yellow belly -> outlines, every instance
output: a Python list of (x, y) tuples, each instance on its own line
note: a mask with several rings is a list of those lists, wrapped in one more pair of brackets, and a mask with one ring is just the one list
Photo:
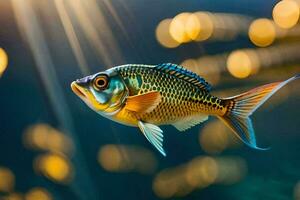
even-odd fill
[(137, 127), (138, 126), (137, 123), (138, 125), (138, 120), (137, 116), (133, 113), (129, 111), (124, 108), (123, 107), (120, 111), (113, 116), (112, 117), (111, 119), (122, 124), (128, 125), (129, 126), (133, 126)]
[(116, 114), (112, 116), (112, 120), (130, 126), (136, 126), (139, 120), (157, 125), (162, 125), (171, 124), (184, 118), (188, 116), (192, 116), (196, 114), (200, 114), (200, 113), (208, 115), (218, 115), (222, 114), (225, 110), (220, 110), (209, 107), (202, 104), (190, 102), (184, 102), (178, 105), (173, 103), (169, 101), (162, 101), (154, 110), (148, 113), (134, 113), (123, 108)]

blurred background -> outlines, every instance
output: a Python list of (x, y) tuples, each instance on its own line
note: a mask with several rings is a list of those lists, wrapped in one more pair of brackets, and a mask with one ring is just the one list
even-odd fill
[(45, 200), (150, 199), (237, 199), (242, 200), (265, 199), (300, 199), (300, 123), (299, 110), (300, 104), (299, 81), (294, 81), (274, 95), (269, 101), (252, 116), (259, 146), (272, 148), (267, 151), (259, 151), (243, 146), (222, 123), (212, 117), (205, 123), (192, 128), (184, 133), (180, 133), (171, 126), (164, 126), (166, 157), (161, 156), (141, 134), (137, 128), (127, 127), (100, 117), (69, 90), (71, 81), (89, 74), (104, 70), (113, 66), (129, 63), (156, 64), (168, 62), (180, 64), (202, 76), (214, 86), (213, 94), (224, 97), (238, 94), (259, 85), (286, 79), (300, 72), (300, 0), (294, 0), (241, 0), (226, 0), (222, 1), (196, 0), (183, 1), (177, 0), (42, 0), (0, 0), (0, 7), (0, 200)]

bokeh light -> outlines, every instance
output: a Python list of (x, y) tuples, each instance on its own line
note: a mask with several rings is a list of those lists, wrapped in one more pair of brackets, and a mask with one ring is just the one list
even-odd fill
[(7, 67), (8, 63), (8, 56), (4, 49), (2, 48), (0, 48), (0, 78), (1, 76)]
[(28, 127), (25, 131), (23, 137), (23, 141), (25, 145), (29, 148), (39, 150), (50, 151), (56, 153), (70, 154), (73, 152), (74, 146), (72, 140), (67, 136), (58, 130), (54, 128), (47, 124), (41, 124), (36, 124)]
[(214, 27), (213, 22), (211, 18), (211, 14), (207, 12), (195, 12), (197, 13), (190, 14), (187, 19), (185, 28), (188, 35), (192, 40), (201, 41), (207, 40), (208, 39), (212, 36), (214, 29)]
[(216, 13), (200, 11), (193, 13), (184, 12), (177, 15), (171, 19), (165, 19), (161, 21), (158, 25), (156, 29), (156, 37), (159, 43), (165, 47), (170, 48), (174, 48), (184, 43), (195, 41), (197, 42), (209, 40), (210, 41), (227, 41), (232, 40), (239, 35), (247, 35), (248, 27), (252, 19), (253, 18), (243, 15), (224, 13)]
[(25, 200), (51, 200), (53, 199), (51, 195), (46, 189), (38, 187), (34, 188), (33, 188), (25, 194)]
[(278, 67), (285, 66), (293, 64), (299, 60), (299, 56), (298, 52), (300, 49), (300, 44), (296, 42), (294, 43), (289, 43), (285, 44), (285, 43), (281, 44), (273, 45), (269, 47), (253, 49), (242, 49), (236, 50), (229, 54), (226, 63), (227, 69), (231, 75), (237, 78), (245, 78), (251, 75), (258, 73), (262, 69), (266, 69), (270, 67)]
[(4, 167), (0, 167), (0, 192), (9, 192), (13, 190), (15, 185), (15, 177), (13, 173), (10, 169)]
[(197, 38), (200, 31), (200, 23), (196, 15), (196, 14), (193, 13), (189, 15), (185, 25), (185, 28), (189, 37), (193, 40), (197, 40), (195, 39)]
[(219, 120), (217, 120), (210, 122), (206, 123), (204, 127), (199, 133), (199, 141), (202, 149), (206, 152), (210, 154), (218, 154), (225, 150), (225, 149), (235, 147), (239, 145), (240, 143), (236, 138), (232, 132)]
[(68, 159), (64, 156), (56, 154), (49, 153), (49, 154), (42, 155), (36, 158), (34, 162), (34, 169), (39, 173), (40, 173), (49, 179), (55, 182), (60, 183), (67, 183), (71, 181), (73, 177), (73, 169), (72, 165)]
[(191, 40), (189, 36), (186, 31), (186, 24), (188, 19), (191, 14), (192, 13), (181, 13), (179, 14), (173, 18), (169, 27), (169, 32), (173, 39), (179, 43), (185, 43)]
[(143, 174), (148, 174), (154, 172), (157, 166), (157, 161), (152, 152), (144, 148), (136, 146), (122, 145), (106, 145), (101, 147), (98, 154), (98, 160), (100, 165), (106, 170), (112, 172), (120, 172), (137, 171)]
[(190, 191), (191, 191), (191, 187), (185, 183), (184, 175), (186, 171), (186, 166), (182, 165), (176, 167), (163, 170), (156, 175), (153, 181), (153, 185), (152, 187), (156, 195), (161, 198), (169, 198), (173, 196), (176, 196), (176, 193), (181, 190)]
[(211, 157), (200, 157), (193, 159), (188, 165), (186, 176), (187, 182), (194, 188), (203, 188), (208, 186), (213, 183), (217, 179), (218, 173), (218, 166), (216, 160)]
[(263, 19), (258, 19), (252, 22), (249, 28), (249, 37), (252, 42), (256, 45), (260, 47), (264, 47), (268, 46), (273, 43), (276, 37), (276, 29), (273, 21), (265, 18), (261, 18)]
[(215, 158), (218, 166), (218, 175), (215, 182), (218, 184), (229, 185), (234, 184), (240, 181), (244, 178), (247, 173), (248, 170), (246, 161), (242, 158), (234, 156), (222, 156), (224, 157), (219, 157)]
[(106, 145), (100, 149), (98, 156), (98, 160), (103, 168), (107, 170), (108, 171), (117, 171), (124, 170), (126, 171), (132, 169), (132, 165), (125, 160), (122, 159), (122, 152), (116, 147), (118, 146), (110, 145)]
[(256, 74), (260, 67), (260, 64), (259, 59), (254, 51), (250, 50), (236, 50), (231, 53), (228, 57), (227, 62), (227, 68), (231, 75), (232, 75), (237, 78), (245, 78), (252, 74)]
[(162, 20), (158, 25), (156, 29), (156, 38), (161, 45), (168, 48), (174, 48), (180, 45), (180, 43), (173, 39), (170, 34), (169, 29), (170, 25), (172, 21), (172, 19), (164, 19), (166, 20)]
[(197, 15), (201, 25), (202, 25), (198, 37), (198, 41), (208, 40), (213, 41), (229, 41), (234, 39), (239, 35), (246, 35), (251, 21), (252, 21), (252, 18), (244, 15), (225, 13), (198, 12), (197, 11)]
[(161, 198), (181, 197), (186, 195), (197, 189), (202, 189), (209, 186), (213, 184), (233, 184), (239, 182), (246, 175), (247, 171), (247, 166), (245, 162), (242, 158), (236, 157), (217, 157), (201, 156), (195, 158), (189, 162), (185, 164), (180, 165), (176, 167), (170, 168), (163, 170), (156, 175), (153, 181), (153, 190), (156, 195)]
[(274, 21), (279, 27), (287, 29), (294, 27), (297, 23), (299, 19), (300, 13), (300, 8), (298, 2), (293, 0), (282, 0), (276, 4), (273, 10), (273, 17)]

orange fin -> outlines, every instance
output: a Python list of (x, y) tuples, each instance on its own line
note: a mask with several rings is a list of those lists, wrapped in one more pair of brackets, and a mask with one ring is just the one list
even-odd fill
[(125, 109), (141, 114), (146, 113), (148, 113), (155, 109), (155, 107), (159, 104), (161, 100), (161, 97), (160, 93), (155, 91), (156, 92), (149, 92), (144, 94), (132, 96), (127, 97), (127, 99)]
[(255, 135), (250, 116), (257, 109), (277, 91), (288, 83), (299, 78), (300, 78), (300, 74), (285, 81), (273, 83), (261, 86), (253, 89), (249, 91), (242, 94), (224, 99), (228, 102), (228, 112), (224, 115), (219, 117), (229, 128), (233, 130), (237, 137), (250, 147), (257, 149), (269, 149), (267, 148), (263, 148), (257, 147)]

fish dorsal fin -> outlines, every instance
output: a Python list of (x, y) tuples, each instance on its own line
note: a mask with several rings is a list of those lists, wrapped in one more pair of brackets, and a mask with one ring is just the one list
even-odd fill
[(180, 131), (184, 131), (198, 124), (207, 120), (208, 119), (208, 115), (200, 114), (196, 114), (198, 115), (192, 115), (184, 118), (172, 124), (174, 127)]
[(127, 97), (126, 106), (125, 104), (125, 109), (135, 112), (139, 114), (148, 113), (155, 109), (158, 104), (159, 104), (161, 100), (161, 96), (159, 92), (155, 91), (154, 92), (150, 92), (143, 94), (131, 96)]
[(149, 142), (164, 156), (166, 156), (166, 154), (163, 148), (163, 131), (157, 126), (152, 124), (139, 121), (138, 124), (139, 127), (142, 132)]
[(164, 71), (164, 72), (177, 77), (181, 79), (191, 83), (198, 86), (200, 88), (204, 90), (209, 91), (211, 90), (211, 85), (208, 83), (201, 77), (195, 73), (186, 69), (181, 66), (175, 64), (169, 63), (162, 63), (164, 64), (159, 64), (155, 67), (156, 69)]

